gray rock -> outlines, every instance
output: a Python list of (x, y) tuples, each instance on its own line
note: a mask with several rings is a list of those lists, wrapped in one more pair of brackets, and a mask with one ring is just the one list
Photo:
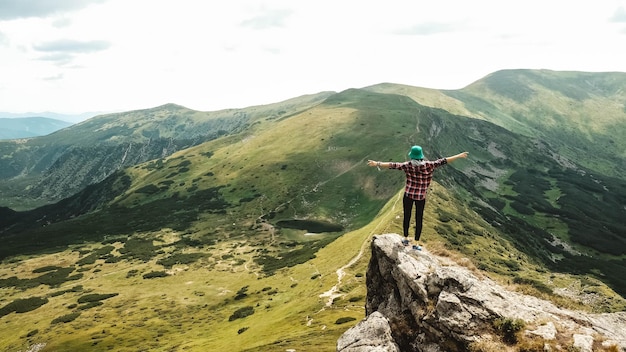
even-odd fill
[(380, 312), (374, 312), (365, 319), (344, 333), (337, 342), (337, 350), (345, 352), (400, 352), (399, 348), (393, 341), (391, 334), (391, 329), (388, 321)]
[[(392, 349), (373, 349), (379, 346), (396, 346), (401, 351), (433, 351), (462, 350), (474, 342), (498, 340), (493, 322), (499, 318), (524, 320), (528, 330), (526, 334), (536, 335), (546, 340), (573, 341), (575, 336), (581, 349), (592, 345), (595, 340), (613, 343), (626, 352), (626, 312), (606, 314), (592, 314), (559, 308), (550, 302), (507, 290), (488, 278), (478, 277), (468, 269), (452, 263), (445, 263), (425, 250), (418, 252), (402, 246), (400, 235), (386, 234), (373, 237), (372, 254), (367, 273), (366, 319), (341, 337), (337, 345), (337, 351), (343, 352), (370, 351), (396, 351)], [(374, 320), (368, 322), (371, 316)]]
[(556, 338), (557, 330), (553, 322), (549, 322), (546, 324), (541, 326), (536, 329), (531, 331), (527, 331), (528, 336), (529, 335), (533, 335), (538, 336), (545, 340), (553, 340)]
[(574, 334), (573, 337), (573, 342), (574, 340), (573, 346), (577, 348), (581, 352), (592, 352), (594, 339), (592, 336), (579, 334)]

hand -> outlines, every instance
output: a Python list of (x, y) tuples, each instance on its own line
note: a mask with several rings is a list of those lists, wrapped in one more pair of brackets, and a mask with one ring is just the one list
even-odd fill
[(466, 158), (467, 158), (467, 157), (469, 153), (467, 152), (463, 152), (459, 154), (459, 157)]
[(377, 166), (377, 162), (373, 160), (368, 160), (368, 166)]

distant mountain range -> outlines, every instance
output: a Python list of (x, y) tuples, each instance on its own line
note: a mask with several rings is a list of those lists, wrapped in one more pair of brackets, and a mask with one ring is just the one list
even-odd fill
[(0, 342), (0, 350), (26, 350), (34, 342), (47, 340), (49, 350), (84, 350), (96, 345), (102, 350), (133, 351), (141, 340), (146, 349), (207, 351), (332, 350), (339, 335), (363, 316), (368, 243), (373, 234), (401, 232), (403, 173), (366, 167), (366, 160), (404, 161), (411, 144), (421, 144), (429, 160), (468, 151), (470, 156), (438, 170), (427, 201), (424, 233), (425, 249), (454, 259), (514, 288), (566, 305), (598, 311), (626, 310), (626, 206), (626, 73), (559, 72), (544, 70), (507, 70), (495, 72), (460, 90), (439, 90), (387, 83), (339, 92), (322, 92), (262, 106), (201, 113), (172, 103), (148, 109), (100, 115), (45, 136), (22, 140), (0, 141), (0, 287), (9, 287), (0, 310), (10, 316), (17, 308), (21, 318), (0, 322), (0, 336), (12, 337)]
[(43, 117), (25, 117), (21, 118), (0, 118), (0, 139), (6, 139), (29, 138), (39, 136), (43, 136), (72, 125), (74, 123)]
[(51, 112), (34, 112), (20, 113), (0, 112), (0, 118), (18, 118), (39, 117), (43, 117), (58, 120), (74, 123), (77, 123), (101, 114), (109, 113), (111, 112), (87, 112), (75, 114), (66, 114)]

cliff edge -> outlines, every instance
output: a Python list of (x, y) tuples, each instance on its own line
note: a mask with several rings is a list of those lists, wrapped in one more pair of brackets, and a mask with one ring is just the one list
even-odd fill
[(374, 236), (371, 247), (372, 254), (367, 273), (366, 318), (343, 334), (337, 342), (337, 352), (446, 351), (619, 351), (626, 352), (626, 312), (595, 314), (559, 308), (551, 302), (507, 290), (490, 279), (478, 276), (468, 269), (430, 254), (427, 250), (416, 251), (402, 245), (400, 236), (394, 233)]

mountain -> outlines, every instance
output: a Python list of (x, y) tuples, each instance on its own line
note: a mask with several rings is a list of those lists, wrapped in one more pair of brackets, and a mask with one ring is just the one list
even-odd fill
[(23, 118), (0, 118), (0, 140), (5, 139), (10, 139), (27, 138), (46, 135), (71, 125), (69, 122), (42, 117), (27, 117)]
[(23, 113), (18, 113), (0, 112), (0, 118), (26, 118), (35, 116), (58, 120), (72, 123), (77, 123), (93, 117), (97, 115), (104, 114), (104, 112), (86, 112), (78, 114), (63, 114), (51, 112), (43, 112), (35, 113), (31, 112)]
[(624, 122), (626, 114), (624, 105), (626, 80), (626, 73), (612, 72), (602, 73), (570, 72), (543, 70), (503, 70), (491, 74), (460, 90), (442, 91), (396, 85), (380, 85), (367, 88), (373, 91), (406, 95), (425, 105), (444, 109), (453, 113), (489, 121), (517, 133), (536, 139), (538, 143), (547, 143), (563, 156), (576, 161), (588, 169), (612, 176), (621, 177), (626, 167), (626, 128)]
[[(338, 337), (364, 316), (368, 247), (374, 234), (401, 232), (403, 175), (396, 171), (366, 167), (367, 159), (403, 161), (412, 143), (424, 146), (426, 157), (432, 159), (468, 150), (470, 157), (438, 169), (427, 201), (423, 239), (426, 249), (461, 263), (473, 263), (482, 274), (521, 292), (538, 296), (562, 306), (602, 313), (626, 309), (624, 212), (626, 189), (618, 155), (596, 152), (608, 132), (620, 137), (626, 127), (622, 93), (607, 88), (583, 98), (576, 106), (622, 104), (609, 119), (589, 115), (594, 129), (581, 129), (576, 118), (564, 118), (557, 127), (543, 113), (570, 97), (548, 87), (544, 75), (585, 86), (588, 79), (573, 80), (571, 72), (523, 71), (500, 71), (483, 79), (501, 77), (511, 91), (528, 91), (529, 99), (516, 101), (499, 88), (478, 93), (482, 80), (459, 91), (442, 91), (387, 83), (361, 89), (321, 93), (267, 106), (216, 112), (197, 112), (172, 104), (152, 109), (100, 116), (24, 144), (2, 143), (2, 192), (15, 202), (35, 204), (48, 192), (45, 206), (0, 207), (0, 288), (0, 336), (12, 336), (0, 342), (0, 350), (25, 350), (39, 343), (51, 350), (113, 349), (118, 350), (218, 350), (249, 351), (286, 350), (326, 351), (334, 349)], [(547, 102), (543, 110), (527, 109), (523, 119), (517, 115), (529, 101)], [(586, 134), (590, 145), (569, 147), (568, 142)]]
[(0, 196), (0, 206), (10, 206), (22, 210), (55, 202), (72, 195), (89, 185), (103, 180), (117, 170), (150, 160), (167, 157), (177, 151), (244, 129), (260, 116), (279, 116), (292, 114), (315, 103), (326, 97), (329, 93), (320, 93), (315, 95), (299, 97), (280, 103), (242, 109), (231, 109), (214, 112), (198, 112), (173, 104), (167, 104), (156, 108), (97, 116), (50, 135), (25, 141), (0, 141), (0, 149), (6, 157), (0, 163)]

